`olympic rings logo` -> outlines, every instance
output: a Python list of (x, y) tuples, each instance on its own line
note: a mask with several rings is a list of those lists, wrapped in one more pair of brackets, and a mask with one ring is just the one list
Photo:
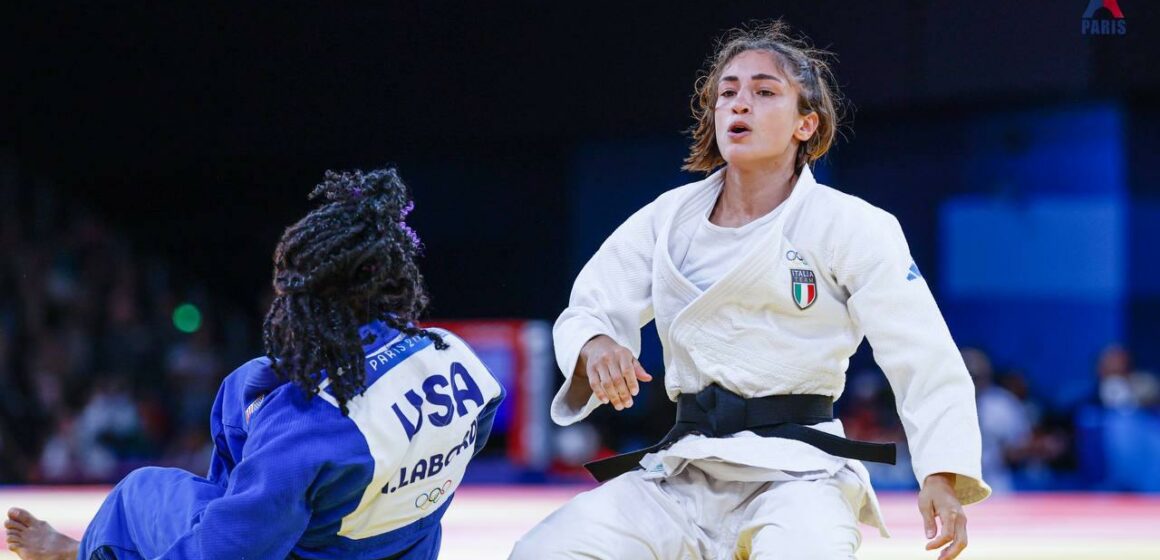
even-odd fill
[(416, 499), (414, 506), (424, 512), (429, 507), (439, 502), (445, 495), (449, 494), (452, 484), (452, 480), (446, 480), (442, 486), (434, 488), (431, 491), (420, 494)]
[(794, 250), (789, 250), (786, 254), (786, 259), (792, 261), (797, 261), (803, 264), (809, 266), (802, 254)]

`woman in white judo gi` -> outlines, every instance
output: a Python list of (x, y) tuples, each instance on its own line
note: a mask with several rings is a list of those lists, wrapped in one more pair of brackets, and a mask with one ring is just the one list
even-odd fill
[(888, 212), (814, 181), (809, 165), (829, 150), (838, 122), (833, 78), (821, 54), (777, 24), (732, 32), (722, 43), (697, 87), (693, 144), (684, 169), (713, 173), (705, 179), (667, 192), (633, 215), (611, 235), (578, 275), (569, 303), (553, 328), (558, 362), (568, 380), (551, 403), (551, 417), (561, 425), (578, 422), (603, 403), (620, 410), (632, 406), (640, 382), (652, 380), (638, 362), (641, 326), (655, 319), (664, 350), (666, 391), (678, 404), (678, 425), (667, 438), (627, 464), (593, 466), (598, 478), (615, 477), (595, 490), (581, 494), (539, 524), (516, 544), (511, 558), (675, 559), (680, 558), (852, 558), (860, 544), (859, 520), (887, 533), (862, 458), (891, 462), (880, 446), (846, 440), (829, 407), (842, 392), (848, 360), (865, 336), (894, 390), (921, 490), (918, 501), (930, 550), (943, 547), (940, 559), (953, 559), (968, 545), (964, 505), (984, 499), (990, 491), (980, 475), (980, 439), (971, 380), (924, 279), (913, 262), (899, 223)]

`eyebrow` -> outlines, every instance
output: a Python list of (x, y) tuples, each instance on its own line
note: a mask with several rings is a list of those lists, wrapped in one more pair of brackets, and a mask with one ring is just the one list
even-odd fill
[[(780, 82), (782, 81), (779, 77), (768, 74), (760, 73), (752, 76), (751, 79), (754, 80), (772, 80)], [(720, 81), (740, 82), (739, 78), (736, 76), (723, 76)]]

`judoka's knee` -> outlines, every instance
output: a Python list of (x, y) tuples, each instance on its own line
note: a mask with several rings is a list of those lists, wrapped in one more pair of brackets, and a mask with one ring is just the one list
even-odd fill
[(123, 490), (127, 488), (137, 488), (154, 486), (166, 483), (174, 478), (175, 471), (180, 472), (178, 469), (150, 466), (134, 469), (122, 479), (113, 490)]
[(509, 560), (522, 560), (535, 558), (535, 554), (531, 551), (533, 550), (527, 535), (525, 535), (516, 542), (509, 556)]
[(754, 560), (815, 560), (854, 559), (860, 540), (856, 527), (841, 527), (825, 524), (820, 524), (810, 527), (767, 526), (758, 530), (752, 538), (749, 559)]
[(138, 483), (145, 480), (152, 480), (162, 476), (170, 470), (169, 468), (152, 466), (147, 466), (135, 469), (129, 473), (122, 479), (122, 483)]
[(573, 500), (538, 524), (516, 542), (508, 560), (576, 560), (607, 557), (621, 558), (625, 556), (608, 556), (602, 552), (610, 544), (607, 528), (584, 517), (582, 507), (585, 495)]
[(554, 550), (560, 543), (560, 535), (553, 535), (551, 531), (545, 530), (542, 524), (535, 527), (516, 542), (508, 560), (534, 560), (546, 558), (566, 558), (560, 551)]

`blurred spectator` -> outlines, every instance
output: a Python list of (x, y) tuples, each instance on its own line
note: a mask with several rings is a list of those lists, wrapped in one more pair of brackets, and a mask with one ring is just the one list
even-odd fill
[(159, 373), (156, 344), (161, 340), (153, 335), (153, 330), (146, 323), (141, 311), (138, 281), (133, 261), (126, 259), (119, 266), (105, 304), (105, 317), (106, 327), (100, 341), (100, 365), (107, 370), (147, 376), (135, 381), (139, 384), (155, 383)]
[(585, 463), (614, 456), (616, 452), (603, 445), (601, 436), (597, 428), (592, 423), (577, 423), (554, 430), (552, 443), (553, 451), (553, 457), (548, 471), (559, 477), (589, 481), (591, 477), (583, 467)]
[(141, 418), (124, 379), (116, 375), (99, 379), (88, 401), (77, 420), (77, 436), (85, 445), (102, 447), (113, 454), (118, 459), (128, 459), (142, 455), (142, 449), (144, 440)]
[(1022, 372), (1015, 370), (1011, 370), (1002, 375), (997, 378), (997, 382), (998, 386), (1006, 390), (1020, 402), (1024, 408), (1027, 417), (1032, 424), (1037, 424), (1043, 419), (1044, 411), (1040, 403), (1033, 400), (1031, 396), (1030, 386)]
[(1029, 385), (1024, 375), (1017, 370), (1008, 372), (998, 378), (998, 385), (1009, 392), (1018, 400), (1031, 427), (1031, 433), (1026, 445), (1009, 449), (1006, 455), (1007, 462), (1015, 467), (1023, 480), (1036, 488), (1046, 488), (1051, 486), (1057, 469), (1064, 467), (1074, 467), (1067, 462), (1072, 460), (1072, 421), (1070, 416), (1050, 413), (1039, 403), (1032, 399)]
[(1131, 355), (1123, 346), (1113, 344), (1103, 350), (1097, 362), (1097, 373), (1099, 381), (1098, 392), (1100, 402), (1104, 407), (1114, 409), (1129, 409), (1153, 407), (1160, 403), (1160, 382), (1150, 373), (1134, 370)]
[(219, 356), (219, 351), (213, 344), (210, 329), (204, 327), (190, 337), (174, 345), (168, 353), (166, 374), (177, 399), (177, 424), (182, 428), (192, 426), (203, 427), (209, 410), (212, 406), (219, 381), (225, 376), (224, 365)]
[(189, 426), (179, 433), (172, 444), (158, 462), (160, 465), (179, 468), (196, 473), (208, 472), (213, 446), (206, 429), (200, 426)]
[(865, 464), (877, 486), (886, 489), (913, 488), (916, 484), (911, 467), (911, 460), (904, 430), (896, 411), (894, 397), (884, 375), (876, 370), (868, 369), (856, 372), (849, 376), (847, 383), (847, 392), (839, 402), (841, 411), (839, 415), (847, 437), (858, 440), (896, 443), (898, 450), (897, 462), (893, 466), (880, 463), (866, 462)]
[(90, 482), (107, 481), (113, 478), (117, 469), (116, 457), (110, 450), (94, 441), (86, 438), (78, 431), (75, 417), (66, 413), (60, 416), (53, 434), (43, 448), (40, 458), (40, 481), (54, 483), (69, 482)]
[(10, 336), (2, 310), (0, 308), (0, 455), (4, 460), (0, 462), (0, 484), (20, 481), (28, 466), (27, 456), (22, 451), (20, 442), (11, 431), (16, 424), (11, 411), (20, 407), (23, 395), (15, 385), (15, 379), (11, 365), (12, 358)]
[(1026, 409), (1015, 395), (994, 383), (994, 371), (989, 357), (981, 350), (973, 348), (964, 348), (961, 355), (975, 384), (982, 445), (982, 475), (996, 493), (1013, 491), (1012, 464), (1016, 457), (1022, 456), (1026, 447), (1031, 443), (1032, 424)]
[(849, 377), (846, 399), (843, 403), (845, 411), (841, 416), (847, 435), (854, 439), (870, 441), (897, 441), (899, 437), (905, 437), (893, 405), (894, 401), (893, 397), (883, 375), (874, 370), (864, 370), (855, 373)]
[(58, 197), (52, 187), (20, 188), (0, 183), (0, 288), (0, 451), (5, 459), (0, 467), (0, 482), (113, 482), (128, 468), (160, 460), (204, 470), (208, 462), (209, 439), (205, 422), (216, 388), (225, 372), (225, 353), (251, 356), (259, 350), (240, 346), (258, 339), (253, 333), (260, 323), (256, 318), (226, 311), (235, 345), (226, 348), (214, 337), (221, 327), (217, 314), (206, 313), (193, 335), (177, 331), (172, 321), (173, 310), (191, 293), (204, 311), (221, 305), (195, 282), (186, 280), (167, 261), (137, 254), (128, 239), (67, 197)]

